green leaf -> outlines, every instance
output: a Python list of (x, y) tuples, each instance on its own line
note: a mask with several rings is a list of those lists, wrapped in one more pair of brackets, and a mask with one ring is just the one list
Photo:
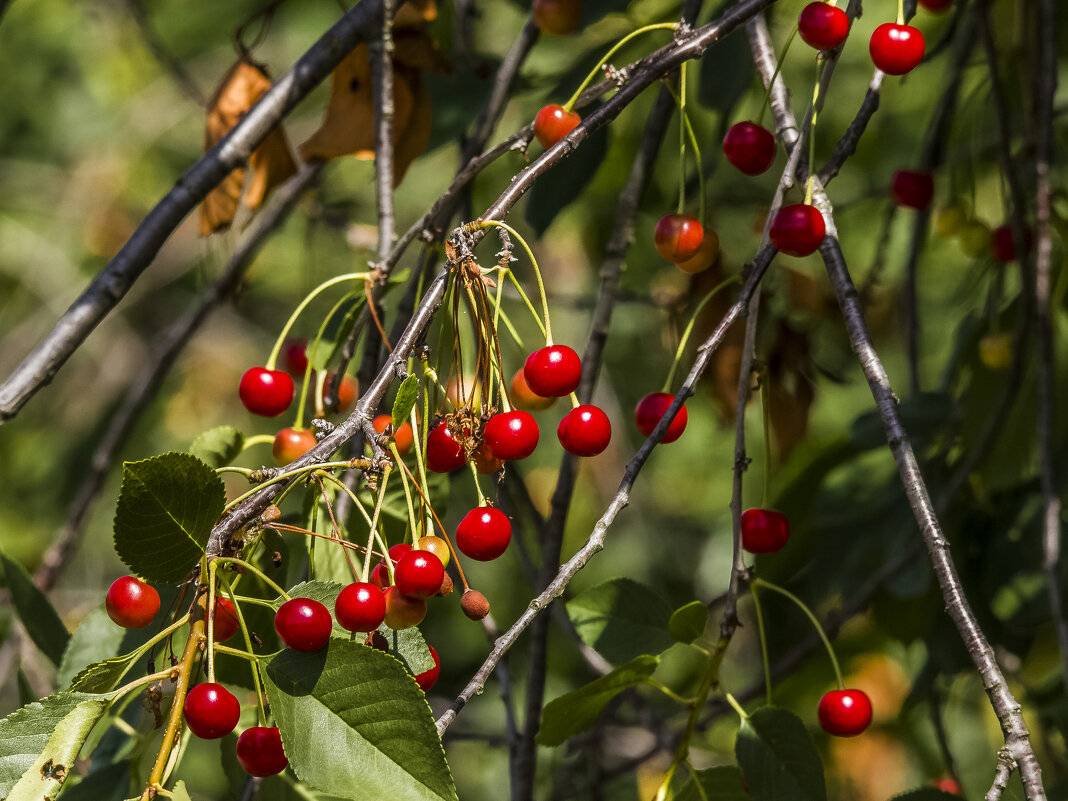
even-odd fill
[[(695, 771), (700, 788), (694, 784), (693, 774), (675, 798), (675, 801), (723, 801), (752, 801), (744, 789), (741, 774), (735, 766), (723, 766)], [(704, 789), (704, 796), (699, 790)]]
[(115, 657), (119, 653), (126, 631), (117, 625), (108, 617), (105, 608), (101, 606), (91, 612), (71, 636), (60, 662), (57, 677), (57, 685), (61, 688), (67, 688), (74, 678), (88, 665)]
[(70, 690), (86, 693), (107, 693), (117, 688), (122, 678), (133, 664), (137, 661), (139, 654), (135, 652), (110, 659), (90, 664), (73, 677), (69, 686)]
[(8, 801), (48, 801), (55, 797), (70, 770), (88, 734), (107, 709), (110, 697), (77, 693), (60, 693), (32, 703), (17, 710), (0, 721), (0, 796)]
[(419, 381), (415, 375), (409, 375), (401, 384), (397, 392), (392, 409), (392, 422), (395, 429), (400, 427), (408, 418), (417, 401), (419, 389)]
[(164, 583), (177, 583), (192, 569), (202, 554), (212, 527), (225, 506), (225, 486), (211, 467), (190, 454), (171, 452), (141, 461), (124, 463), (124, 475), (114, 522), (114, 540), (117, 553), (133, 572), (149, 580)]
[(592, 727), (604, 706), (623, 690), (642, 684), (654, 673), (659, 663), (659, 656), (641, 655), (579, 689), (559, 697), (547, 704), (543, 710), (537, 743), (548, 746), (557, 746), (572, 736)]
[(189, 452), (198, 459), (212, 467), (216, 468), (231, 464), (240, 453), (244, 445), (244, 435), (233, 426), (224, 425), (207, 430), (196, 437), (189, 448)]
[(29, 574), (22, 565), (0, 550), (0, 559), (6, 579), (6, 584), (11, 594), (11, 601), (29, 636), (34, 643), (55, 665), (59, 665), (70, 634), (52, 605), (44, 594), (37, 588)]
[(751, 796), (758, 801), (827, 801), (823, 767), (813, 741), (801, 720), (789, 711), (773, 707), (764, 707), (753, 713), (741, 726), (735, 746), (736, 758), (748, 783)]
[(386, 654), (354, 643), (333, 639), (326, 648), (312, 654), (285, 649), (267, 663), (263, 681), (291, 766), (299, 779), (315, 788), (348, 799), (389, 797), (393, 801), (455, 800), (457, 795), (429, 706), (400, 663)]
[(617, 578), (605, 582), (584, 591), (566, 604), (567, 612), (582, 640), (614, 664), (620, 664), (642, 654), (659, 654), (674, 644), (675, 640), (668, 628), (673, 609), (659, 595), (646, 586), (627, 578)]
[(352, 330), (364, 299), (362, 294), (352, 293), (351, 297), (341, 304), (328, 320), (321, 339), (310, 341), (306, 349), (306, 355), (313, 369), (318, 370), (325, 370), (349, 336)]
[[(580, 148), (567, 157), (565, 161), (543, 175), (530, 190), (526, 210), (526, 219), (538, 236), (542, 235), (558, 214), (579, 197), (592, 181), (608, 150), (608, 128), (604, 127), (589, 135)], [(589, 116), (595, 109), (591, 107), (583, 111), (585, 116)]]
[(179, 780), (171, 790), (173, 801), (192, 801), (183, 781)]
[(668, 627), (673, 638), (682, 643), (690, 643), (703, 635), (708, 620), (708, 608), (699, 601), (693, 601), (672, 612)]

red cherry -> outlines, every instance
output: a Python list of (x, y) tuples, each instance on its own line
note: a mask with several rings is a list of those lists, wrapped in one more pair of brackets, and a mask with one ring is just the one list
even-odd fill
[(918, 4), (926, 10), (929, 11), (938, 13), (944, 11), (952, 5), (953, 0), (918, 0)]
[(254, 726), (248, 729), (239, 736), (236, 747), (236, 755), (239, 763), (246, 773), (258, 777), (272, 776), (282, 772), (289, 764), (284, 752), (278, 728)]
[(532, 18), (536, 26), (544, 33), (555, 35), (566, 35), (572, 33), (580, 26), (582, 10), (580, 0), (534, 0), (532, 7)]
[(444, 576), (444, 568), (439, 558), (429, 551), (411, 550), (401, 557), (395, 569), (395, 585), (402, 593), (412, 598), (425, 599), (436, 593), (441, 586)]
[(581, 405), (571, 410), (558, 426), (558, 437), (565, 450), (577, 456), (596, 456), (605, 450), (611, 438), (611, 424), (603, 410), (593, 405)]
[(396, 586), (385, 588), (383, 593), (386, 609), (384, 621), (387, 626), (395, 630), (401, 630), (416, 626), (424, 619), (426, 612), (426, 600), (412, 598), (401, 593)]
[(302, 598), (294, 598), (283, 604), (276, 613), (275, 626), (277, 632), (286, 645), (295, 650), (309, 652), (318, 650), (327, 644), (332, 628), (332, 620), (329, 610), (321, 603), (312, 599)]
[(184, 715), (187, 725), (194, 735), (202, 739), (218, 739), (232, 732), (238, 723), (240, 715), (240, 704), (237, 698), (220, 684), (214, 683), (201, 683), (192, 688), (187, 694), (184, 710)]
[(428, 644), (428, 648), (434, 660), (434, 666), (420, 674), (414, 676), (414, 679), (424, 693), (429, 692), (436, 682), (440, 673), (440, 661), (436, 650)]
[(824, 238), (826, 231), (823, 216), (814, 206), (802, 203), (782, 207), (774, 218), (769, 234), (770, 241), (778, 250), (788, 255), (799, 257), (810, 255), (818, 249)]
[(339, 624), (348, 631), (357, 632), (370, 632), (376, 630), (383, 622), (385, 615), (385, 600), (381, 589), (370, 583), (351, 583), (340, 591), (335, 603), (335, 616)]
[(426, 454), (427, 467), (431, 472), (446, 473), (465, 465), (465, 454), (461, 445), (457, 442), (448, 428), (446, 423), (443, 422), (429, 432), (427, 439)]
[(934, 787), (944, 792), (959, 796), (963, 795), (962, 787), (958, 781), (951, 777), (942, 777), (933, 782)]
[(240, 380), (239, 393), (242, 402), (249, 411), (262, 416), (273, 417), (280, 415), (288, 408), (293, 398), (295, 390), (292, 378), (285, 371), (269, 370), (264, 367), (253, 367), (246, 371)]
[(527, 411), (537, 411), (547, 409), (555, 402), (555, 398), (545, 398), (533, 392), (526, 380), (523, 368), (519, 368), (514, 375), (511, 382), (511, 395), (516, 406)]
[(898, 170), (893, 175), (891, 183), (891, 194), (895, 203), (899, 206), (922, 210), (926, 209), (930, 204), (934, 194), (934, 185), (933, 178), (930, 173), (920, 171), (904, 170)]
[[(409, 451), (413, 444), (414, 440), (413, 432), (410, 424), (406, 422), (394, 431), (393, 440), (397, 447), (399, 453), (402, 457)], [(376, 432), (382, 433), (392, 422), (392, 416), (388, 414), (384, 414), (375, 417), (372, 424)]]
[[(991, 250), (996, 260), (1003, 263), (1009, 263), (1016, 260), (1016, 248), (1012, 229), (1010, 225), (1003, 225), (994, 229), (991, 236)], [(1025, 256), (1030, 254), (1033, 244), (1031, 231), (1027, 229), (1024, 233), (1024, 252)]]
[(914, 69), (922, 60), (925, 50), (925, 41), (921, 32), (912, 26), (894, 23), (883, 23), (876, 28), (871, 37), (869, 44), (869, 51), (874, 65), (888, 75), (903, 75)]
[(483, 436), (494, 457), (508, 461), (524, 459), (532, 454), (538, 445), (540, 434), (537, 423), (529, 413), (521, 410), (515, 410), (491, 416), (484, 429)]
[(580, 383), (582, 371), (581, 361), (575, 351), (568, 346), (558, 345), (548, 345), (530, 354), (527, 358), (523, 368), (525, 380), (534, 393), (543, 397), (563, 397), (575, 391)]
[(758, 508), (751, 508), (741, 514), (741, 533), (743, 549), (750, 553), (757, 554), (776, 553), (785, 546), (789, 538), (789, 522), (787, 516), (778, 511)]
[(299, 428), (286, 428), (279, 431), (274, 440), (272, 447), (272, 452), (274, 460), (278, 466), (287, 465), (304, 455), (307, 451), (314, 447), (317, 443), (314, 433), (307, 429)]
[(301, 377), (305, 374), (308, 362), (306, 350), (307, 346), (307, 341), (303, 339), (296, 339), (294, 340), (288, 340), (283, 347), (282, 354), (285, 370), (292, 376)]
[(654, 244), (661, 257), (673, 263), (685, 262), (697, 253), (704, 238), (703, 226), (697, 218), (682, 214), (666, 214), (659, 219), (654, 232)]
[(724, 155), (730, 163), (746, 175), (754, 176), (765, 172), (774, 161), (776, 154), (776, 143), (773, 133), (767, 129), (750, 121), (735, 123), (728, 131), (723, 142)]
[(551, 104), (542, 108), (536, 116), (534, 123), (534, 133), (539, 142), (546, 149), (550, 148), (563, 138), (581, 123), (581, 118), (577, 113), (566, 111), (562, 106)]
[(511, 537), (511, 524), (507, 516), (494, 507), (479, 507), (469, 511), (457, 527), (455, 541), (456, 547), (467, 556), (478, 561), (491, 561), (502, 555), (508, 547)]
[(216, 598), (213, 628), (214, 642), (222, 642), (228, 639), (238, 632), (240, 625), (234, 605), (228, 598)]
[(108, 616), (117, 624), (123, 628), (134, 629), (144, 628), (152, 622), (160, 608), (160, 600), (157, 590), (134, 577), (124, 576), (114, 581), (107, 592), (105, 605)]
[[(648, 394), (639, 401), (635, 408), (635, 422), (638, 429), (645, 437), (650, 436), (674, 399), (674, 395), (667, 393), (658, 392)], [(685, 430), (687, 423), (687, 411), (683, 404), (670, 424), (661, 442), (670, 443), (678, 439)]]
[(821, 698), (818, 708), (818, 716), (822, 728), (831, 735), (842, 737), (852, 737), (860, 734), (870, 725), (873, 713), (870, 698), (861, 690), (857, 689), (831, 690)]
[(803, 9), (799, 17), (798, 29), (801, 39), (814, 48), (821, 51), (835, 49), (845, 41), (849, 31), (849, 20), (845, 11), (826, 2), (811, 2)]
[[(389, 577), (389, 572), (383, 559), (375, 568), (372, 572), (371, 582), (383, 590), (392, 584)], [(389, 557), (393, 564), (395, 570), (400, 558), (406, 553), (412, 549), (412, 545), (405, 543), (400, 543), (389, 548), (388, 553)]]

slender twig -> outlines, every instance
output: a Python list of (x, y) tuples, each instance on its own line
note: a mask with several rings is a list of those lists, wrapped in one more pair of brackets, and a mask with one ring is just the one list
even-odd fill
[(1009, 779), (1016, 766), (1011, 754), (1006, 753), (1004, 749), (999, 753), (994, 776), (991, 787), (984, 797), (984, 801), (999, 801), (1008, 784)]
[(126, 8), (138, 27), (145, 44), (159, 63), (167, 70), (188, 97), (199, 106), (206, 107), (208, 100), (183, 64), (166, 45), (150, 22), (140, 0), (125, 0)]

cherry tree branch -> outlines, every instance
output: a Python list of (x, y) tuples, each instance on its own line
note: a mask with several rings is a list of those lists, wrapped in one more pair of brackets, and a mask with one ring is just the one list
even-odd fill
[(371, 47), (371, 59), (375, 113), (375, 182), (378, 228), (377, 260), (381, 262), (391, 251), (395, 235), (393, 200), (394, 168), (394, 84), (393, 58), (395, 49), (392, 32), (393, 28), (392, 19), (395, 12), (395, 0), (382, 0), (383, 8), (381, 34)]

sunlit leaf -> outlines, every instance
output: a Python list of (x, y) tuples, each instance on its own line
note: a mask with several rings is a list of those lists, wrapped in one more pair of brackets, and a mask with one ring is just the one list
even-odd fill
[(622, 663), (642, 654), (658, 654), (675, 644), (675, 639), (669, 630), (672, 609), (663, 598), (646, 586), (627, 578), (617, 578), (602, 583), (586, 590), (567, 602), (567, 612), (582, 640), (614, 664)]

